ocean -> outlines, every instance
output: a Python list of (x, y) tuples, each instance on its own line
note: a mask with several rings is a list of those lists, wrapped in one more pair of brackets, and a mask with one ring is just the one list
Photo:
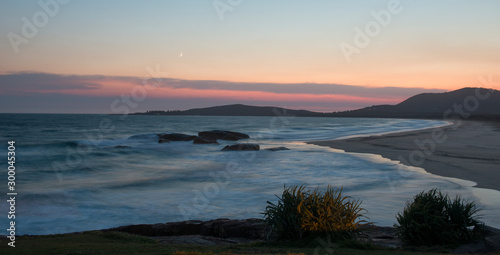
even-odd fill
[[(309, 141), (333, 139), (344, 137), (406, 131), (446, 125), (443, 121), (396, 119), (332, 118), (298, 118), (281, 113), (274, 117), (149, 116), (42, 114), (1, 114), (0, 133), (2, 164), (1, 192), (4, 200), (0, 205), (0, 227), (7, 230), (10, 221), (7, 216), (9, 212), (7, 162), (8, 141), (15, 141), (16, 166), (16, 234), (53, 234), (102, 229), (126, 225), (191, 220), (206, 220), (220, 218), (261, 218), (268, 201), (276, 202), (285, 185), (303, 184), (310, 188), (343, 187), (344, 193), (362, 201), (368, 220), (382, 226), (391, 226), (396, 223), (395, 216), (414, 195), (424, 190), (439, 188), (453, 197), (459, 195), (480, 205), (484, 221), (489, 225), (500, 227), (499, 203), (491, 202), (500, 192), (473, 188), (474, 182), (436, 176), (414, 167), (401, 167), (397, 161), (391, 161), (375, 155), (350, 153), (305, 143)], [(220, 151), (224, 146), (236, 143), (232, 141), (219, 141), (220, 144), (196, 144), (185, 142), (158, 143), (157, 133), (182, 133), (195, 136), (198, 132), (216, 129), (247, 133), (251, 138), (239, 142), (259, 144), (262, 150), (248, 152)], [(267, 151), (266, 148), (283, 146), (291, 150)]]

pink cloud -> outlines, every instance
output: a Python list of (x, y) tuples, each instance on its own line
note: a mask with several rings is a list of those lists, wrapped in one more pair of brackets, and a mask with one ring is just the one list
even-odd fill
[[(396, 104), (413, 95), (424, 92), (433, 92), (435, 91), (416, 88), (400, 88), (384, 87), (380, 88), (356, 86), (333, 84), (314, 84), (244, 83), (217, 81), (182, 80), (166, 78), (152, 79), (145, 83), (142, 79), (135, 77), (109, 76), (73, 76), (38, 73), (17, 73), (19, 74), (0, 75), (0, 94), (9, 95), (34, 95), (38, 94), (53, 95), (82, 96), (90, 98), (119, 98), (136, 94), (143, 96), (147, 94), (145, 101), (149, 99), (159, 103), (163, 98), (167, 106), (167, 101), (204, 102), (220, 102), (219, 106), (231, 102), (244, 102), (249, 104), (274, 106), (283, 105), (304, 105), (303, 109), (327, 111), (349, 110), (367, 106), (383, 104)], [(168, 107), (177, 108), (169, 103)]]

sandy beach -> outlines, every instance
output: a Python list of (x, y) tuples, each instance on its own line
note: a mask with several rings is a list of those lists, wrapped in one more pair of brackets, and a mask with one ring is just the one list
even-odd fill
[(366, 137), (359, 137), (347, 139), (308, 142), (316, 145), (325, 146), (350, 152), (376, 154), (392, 160), (400, 161), (406, 165), (420, 167), (433, 174), (473, 181), (477, 183), (476, 187), (500, 190), (500, 124), (491, 122), (459, 121), (450, 126), (414, 131)]

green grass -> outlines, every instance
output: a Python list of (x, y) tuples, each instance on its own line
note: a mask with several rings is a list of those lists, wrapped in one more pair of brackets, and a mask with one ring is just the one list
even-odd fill
[[(314, 243), (280, 242), (264, 242), (248, 244), (221, 246), (183, 245), (168, 245), (159, 243), (146, 237), (116, 232), (111, 232), (105, 233), (98, 231), (93, 231), (80, 234), (72, 234), (41, 236), (20, 236), (16, 241), (16, 247), (13, 248), (7, 245), (7, 239), (0, 241), (0, 254), (4, 255), (15, 254), (32, 255), (49, 254), (74, 255), (85, 255), (90, 254), (94, 255), (105, 254), (175, 254), (179, 255), (200, 254), (315, 254), (315, 249), (318, 254), (363, 255), (368, 254), (379, 255), (386, 254), (390, 255), (397, 254), (406, 254), (410, 255), (417, 254), (441, 254), (436, 253), (417, 251), (391, 250), (372, 247), (357, 246), (357, 244), (342, 243), (329, 245), (325, 247)], [(357, 247), (357, 249), (347, 248), (348, 247)]]

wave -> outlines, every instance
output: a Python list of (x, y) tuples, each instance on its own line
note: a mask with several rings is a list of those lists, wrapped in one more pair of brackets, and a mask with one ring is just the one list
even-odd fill
[(156, 141), (156, 143), (159, 139), (159, 138), (157, 134), (150, 133), (146, 133), (148, 134), (141, 134), (133, 135), (127, 138), (127, 140), (132, 140), (149, 141)]

